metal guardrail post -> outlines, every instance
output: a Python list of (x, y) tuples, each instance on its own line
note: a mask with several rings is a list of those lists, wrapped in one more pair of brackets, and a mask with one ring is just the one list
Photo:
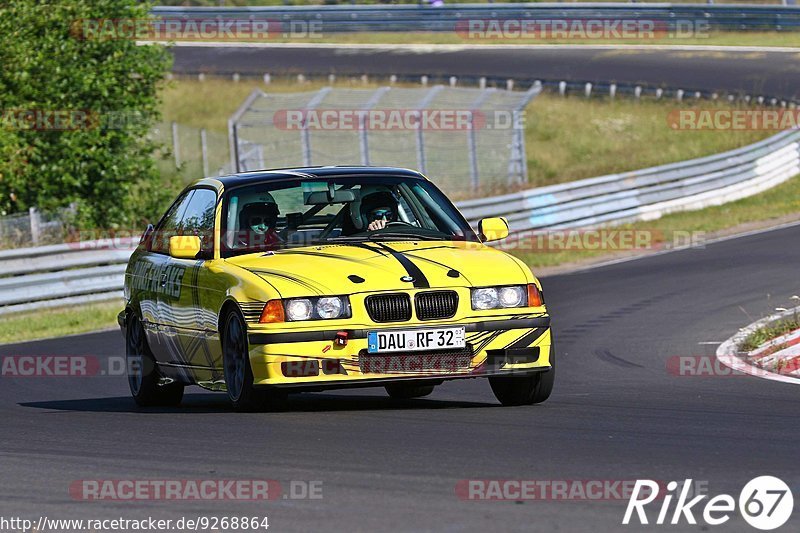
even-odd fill
[(478, 191), (480, 183), (479, 180), (479, 173), (477, 155), (477, 146), (475, 120), (475, 111), (469, 111), (468, 141), (468, 145), (470, 168), (471, 187), (473, 191)]
[(203, 176), (208, 178), (209, 174), (208, 148), (207, 143), (207, 134), (205, 128), (200, 130), (200, 141), (202, 158)]
[[(303, 164), (306, 166), (311, 166), (312, 164), (311, 143), (307, 117), (304, 116), (300, 133), (301, 133), (301, 141)], [(315, 96), (310, 99), (304, 111), (312, 111), (320, 104), (327, 94), (331, 91), (332, 87), (323, 87)]]
[(241, 171), (240, 144), (239, 139), (238, 128), (238, 124), (233, 123), (232, 128), (232, 132), (231, 137), (232, 143), (231, 156), (233, 160), (233, 171), (237, 173)]
[(478, 157), (477, 152), (477, 138), (475, 122), (475, 110), (479, 110), (482, 105), (490, 95), (494, 93), (497, 89), (492, 88), (488, 89), (484, 89), (472, 103), (469, 115), (469, 124), (467, 133), (468, 137), (468, 146), (470, 166), (471, 187), (473, 191), (478, 191), (480, 186), (479, 177)]
[(266, 96), (261, 90), (257, 89), (251, 92), (242, 104), (228, 121), (229, 143), (230, 156), (231, 160), (231, 168), (233, 172), (240, 172), (241, 165), (239, 158), (240, 149), (239, 144), (238, 123), (242, 116), (259, 97)]
[(181, 165), (180, 150), (180, 145), (178, 135), (178, 124), (174, 120), (171, 124), (172, 139), (174, 160), (176, 169), (180, 169)]
[(361, 160), (363, 165), (370, 165), (368, 134), (368, 129), (366, 120), (367, 114), (379, 101), (386, 92), (391, 89), (388, 87), (379, 87), (363, 106), (359, 115), (359, 139)]
[(31, 241), (34, 246), (38, 245), (40, 241), (41, 225), (41, 220), (40, 215), (38, 211), (35, 207), (29, 207), (29, 219), (31, 235)]
[(440, 85), (436, 85), (428, 91), (417, 106), (417, 113), (418, 121), (416, 131), (416, 142), (418, 166), (420, 172), (426, 175), (427, 169), (427, 164), (424, 135), (424, 129), (422, 126), (422, 113), (430, 104), (435, 97), (444, 87)]
[(528, 173), (526, 147), (524, 135), (525, 135), (524, 110), (531, 101), (542, 92), (543, 88), (540, 82), (533, 85), (525, 94), (522, 100), (512, 112), (513, 127), (512, 136), (511, 155), (509, 159), (508, 178), (508, 184), (522, 183), (526, 182), (528, 178)]

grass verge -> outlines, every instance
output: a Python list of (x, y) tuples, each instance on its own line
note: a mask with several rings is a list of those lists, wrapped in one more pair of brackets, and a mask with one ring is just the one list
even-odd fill
[(123, 308), (122, 300), (64, 308), (59, 308), (30, 312), (4, 317), (0, 321), (0, 344), (5, 344), (89, 332), (113, 327), (117, 325), (117, 315)]
[[(645, 232), (651, 239), (648, 245), (651, 249), (660, 249), (671, 245), (675, 239), (683, 240), (688, 235), (692, 235), (700, 245), (705, 237), (733, 228), (771, 221), (777, 222), (783, 217), (800, 212), (800, 176), (796, 176), (786, 182), (762, 193), (730, 203), (698, 210), (669, 214), (655, 221), (639, 222), (617, 226), (612, 229), (627, 229)], [(507, 250), (533, 267), (555, 267), (561, 265), (611, 259), (621, 256), (648, 252), (644, 248), (639, 250), (579, 249), (540, 250), (536, 251), (515, 249)]]
[(751, 351), (771, 340), (800, 328), (800, 319), (796, 314), (792, 317), (786, 318), (771, 324), (761, 327), (749, 335), (742, 343), (739, 347), (741, 351)]
[[(560, 97), (556, 95), (544, 94), (533, 100), (526, 110), (524, 118), (529, 180), (523, 188), (535, 187), (654, 166), (713, 154), (755, 142), (775, 132), (734, 130), (677, 131), (669, 126), (668, 113), (679, 108), (716, 109), (727, 108), (723, 102), (702, 101), (680, 104), (673, 101), (594, 98), (587, 99), (581, 96)], [(164, 119), (195, 128), (206, 128), (217, 139), (210, 148), (227, 151), (227, 121), (252, 90), (259, 88), (269, 93), (313, 92), (326, 85), (326, 81), (316, 80), (303, 83), (276, 80), (268, 85), (251, 81), (234, 82), (217, 78), (203, 80), (176, 80), (169, 84), (162, 93)], [(335, 87), (374, 88), (379, 84), (363, 84), (360, 79), (338, 78)], [(198, 149), (200, 141), (188, 139), (182, 143), (182, 151)], [(494, 188), (480, 191), (481, 195), (500, 194), (506, 190)], [(201, 174), (195, 167), (184, 173), (188, 179)], [(314, 162), (320, 164), (338, 164), (334, 160)], [(190, 155), (184, 158), (190, 162), (200, 158)]]

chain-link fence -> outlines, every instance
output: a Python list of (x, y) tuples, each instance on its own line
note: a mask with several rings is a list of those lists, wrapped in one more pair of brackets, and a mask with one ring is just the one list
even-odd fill
[(162, 175), (171, 175), (176, 174), (188, 181), (208, 176), (216, 176), (231, 173), (228, 138), (225, 134), (172, 122), (158, 124), (151, 133), (153, 140), (163, 147), (157, 152), (156, 157)]
[(415, 168), (429, 176), (448, 193), (460, 196), (506, 189), (528, 181), (524, 137), (524, 108), (542, 89), (537, 86), (524, 93), (492, 88), (461, 88), (438, 85), (424, 88), (381, 87), (377, 89), (324, 88), (313, 92), (268, 94), (260, 90), (253, 91), (229, 122), (231, 167), (238, 171), (297, 166), (358, 164)]
[(0, 217), (0, 249), (45, 245), (63, 242), (67, 228), (67, 222), (74, 213), (74, 208), (61, 209), (53, 213), (44, 213), (34, 208), (30, 208), (27, 213), (18, 214)]

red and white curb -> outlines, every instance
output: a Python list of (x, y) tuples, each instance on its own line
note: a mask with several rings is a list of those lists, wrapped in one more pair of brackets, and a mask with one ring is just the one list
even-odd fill
[(758, 329), (777, 321), (800, 313), (800, 307), (795, 307), (770, 316), (755, 322), (741, 329), (738, 333), (721, 344), (717, 349), (716, 356), (721, 363), (739, 372), (766, 379), (787, 383), (800, 384), (800, 329), (791, 332), (771, 340), (755, 349), (749, 352), (741, 352), (738, 347), (748, 336)]

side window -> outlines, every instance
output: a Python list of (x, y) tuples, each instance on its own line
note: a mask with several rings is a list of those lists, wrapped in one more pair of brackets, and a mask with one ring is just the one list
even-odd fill
[(201, 243), (201, 255), (204, 257), (209, 257), (213, 254), (215, 210), (217, 197), (214, 191), (207, 189), (197, 189), (194, 192), (186, 208), (181, 217), (181, 225), (180, 229), (182, 235), (195, 235), (200, 237)]
[(173, 236), (179, 235), (180, 225), (182, 216), (195, 191), (188, 191), (173, 205), (163, 218), (153, 235), (150, 242), (150, 251), (165, 254), (169, 254), (169, 238)]

